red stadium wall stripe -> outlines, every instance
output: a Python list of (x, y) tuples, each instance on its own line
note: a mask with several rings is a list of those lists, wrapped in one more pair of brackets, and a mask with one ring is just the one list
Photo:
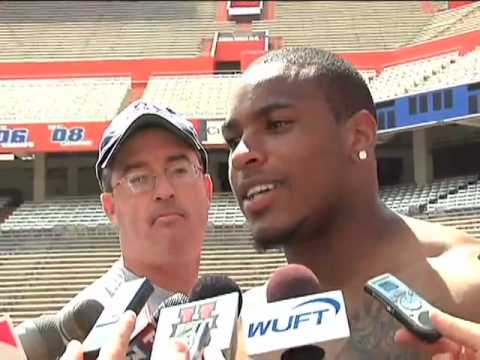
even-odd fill
[(149, 76), (162, 74), (175, 75), (180, 75), (200, 73), (213, 73), (215, 69), (215, 61), (213, 57), (194, 57), (196, 58), (142, 59), (120, 60), (96, 60), (74, 61), (36, 62), (10, 63), (1, 63), (2, 70), (0, 78), (26, 78), (30, 79), (39, 78), (72, 77), (119, 76), (131, 76), (133, 81), (148, 82)]

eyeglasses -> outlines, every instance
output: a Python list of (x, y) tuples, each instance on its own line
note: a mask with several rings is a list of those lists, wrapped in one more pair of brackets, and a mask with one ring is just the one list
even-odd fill
[[(187, 161), (179, 161), (181, 162), (176, 162), (166, 167), (163, 172), (166, 179), (172, 186), (176, 187), (193, 182), (203, 172), (200, 166)], [(142, 170), (143, 171), (135, 171), (126, 175), (117, 182), (113, 188), (114, 189), (125, 182), (128, 186), (132, 193), (138, 193), (151, 192), (156, 187), (159, 176)]]

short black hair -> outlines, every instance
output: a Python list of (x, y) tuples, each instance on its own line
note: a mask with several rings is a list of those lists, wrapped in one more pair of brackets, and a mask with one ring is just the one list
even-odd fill
[(261, 64), (280, 63), (293, 67), (293, 75), (298, 75), (298, 69), (311, 68), (306, 78), (315, 78), (321, 80), (322, 89), (324, 93), (325, 99), (337, 121), (348, 119), (357, 112), (361, 110), (367, 110), (376, 120), (376, 111), (374, 102), (370, 91), (366, 83), (361, 75), (352, 64), (332, 53), (323, 49), (298, 47), (299, 48), (284, 48), (277, 50), (270, 51), (252, 63), (251, 67)]

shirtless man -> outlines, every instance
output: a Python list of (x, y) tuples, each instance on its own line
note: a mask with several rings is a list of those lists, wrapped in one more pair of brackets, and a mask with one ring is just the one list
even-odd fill
[(250, 225), (256, 246), (261, 249), (283, 247), (289, 263), (298, 263), (309, 267), (317, 276), (324, 290), (341, 289), (345, 297), (352, 335), (342, 349), (325, 348), (328, 358), (353, 359), (418, 359), (426, 356), (394, 343), (394, 333), (401, 326), (379, 304), (363, 292), (363, 285), (368, 279), (385, 272), (391, 272), (439, 308), (452, 314), (476, 322), (480, 321), (480, 242), (457, 230), (399, 215), (385, 206), (379, 198), (375, 155), (376, 135), (376, 111), (369, 89), (358, 72), (349, 64), (329, 52), (307, 48), (283, 49), (267, 54), (253, 63), (244, 74), (242, 83), (232, 100), (231, 109), (223, 130), (224, 137), (230, 148), (230, 181), (237, 200)]

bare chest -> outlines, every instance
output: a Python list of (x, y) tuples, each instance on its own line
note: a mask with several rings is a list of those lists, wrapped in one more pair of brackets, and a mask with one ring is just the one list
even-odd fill
[(386, 312), (382, 305), (374, 301), (367, 299), (359, 310), (349, 313), (349, 320), (351, 332), (351, 336), (344, 345), (340, 349), (330, 348), (325, 348), (326, 354), (326, 359), (345, 359), (349, 360), (378, 359), (427, 359), (424, 355), (412, 351), (403, 347), (397, 346), (394, 342), (394, 333), (400, 328), (400, 324)]

